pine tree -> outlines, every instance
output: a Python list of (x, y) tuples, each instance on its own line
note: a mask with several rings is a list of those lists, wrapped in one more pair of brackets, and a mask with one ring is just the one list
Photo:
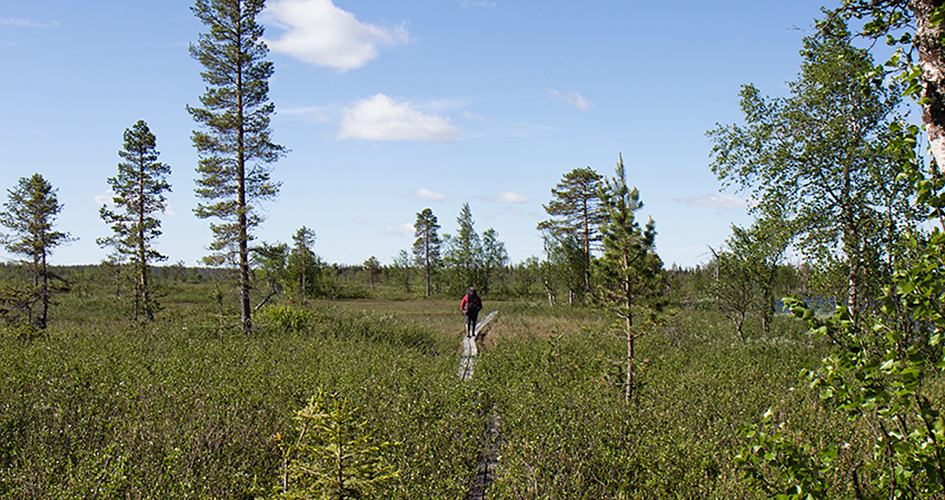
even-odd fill
[(414, 226), (416, 239), (413, 246), (413, 253), (417, 264), (423, 268), (426, 286), (426, 296), (431, 296), (431, 279), (440, 262), (440, 250), (441, 242), (437, 232), (440, 227), (435, 216), (430, 208), (427, 208), (417, 214), (417, 219)]
[(107, 180), (115, 195), (113, 201), (119, 211), (114, 211), (105, 206), (100, 209), (100, 215), (106, 224), (110, 224), (114, 233), (110, 238), (101, 238), (96, 241), (101, 246), (112, 246), (119, 254), (130, 255), (135, 276), (133, 313), (135, 320), (143, 312), (149, 321), (154, 321), (155, 304), (151, 295), (152, 288), (149, 278), (149, 263), (168, 259), (155, 249), (152, 242), (161, 234), (161, 222), (153, 214), (163, 213), (166, 200), (164, 193), (171, 188), (165, 177), (172, 171), (168, 165), (158, 162), (159, 153), (156, 149), (156, 139), (142, 119), (131, 128), (125, 130), (123, 148), (118, 155), (124, 160), (118, 164), (118, 175)]
[(544, 207), (547, 213), (554, 218), (539, 223), (538, 230), (549, 230), (555, 237), (576, 234), (582, 242), (584, 251), (583, 266), (584, 287), (586, 292), (591, 291), (590, 278), (590, 265), (592, 245), (600, 239), (600, 228), (603, 222), (599, 194), (602, 176), (589, 167), (577, 168), (566, 174), (556, 187), (551, 190), (555, 198)]
[[(11, 233), (3, 237), (4, 248), (12, 254), (24, 256), (23, 263), (32, 276), (32, 289), (28, 294), (28, 299), (23, 301), (28, 313), (30, 323), (41, 330), (46, 328), (50, 300), (49, 281), (52, 276), (47, 265), (47, 260), (53, 248), (72, 240), (69, 234), (53, 230), (55, 219), (64, 207), (57, 201), (56, 190), (37, 172), (30, 177), (20, 178), (16, 187), (8, 191), (8, 200), (4, 205), (4, 210), (0, 215), (0, 224), (10, 229)], [(40, 303), (41, 309), (35, 316), (31, 308), (36, 302)]]
[(217, 218), (223, 222), (210, 225), (214, 238), (209, 248), (216, 253), (203, 259), (210, 265), (236, 264), (238, 268), (241, 323), (244, 332), (251, 330), (249, 245), (252, 231), (262, 220), (256, 203), (276, 197), (280, 184), (271, 180), (268, 166), (286, 153), (285, 148), (270, 141), (269, 123), (275, 107), (268, 99), (268, 80), (274, 72), (273, 63), (264, 60), (268, 50), (262, 41), (263, 27), (256, 22), (256, 17), (264, 8), (264, 0), (197, 0), (192, 11), (210, 30), (200, 35), (197, 43), (190, 46), (190, 52), (206, 69), (200, 74), (209, 87), (200, 99), (202, 107), (186, 107), (194, 119), (204, 130), (194, 132), (192, 139), (200, 157), (196, 193), (207, 203), (200, 203), (194, 212), (201, 218)]
[(655, 224), (651, 218), (642, 230), (634, 214), (643, 207), (637, 188), (630, 189), (627, 184), (625, 171), (621, 156), (617, 165), (616, 176), (607, 180), (599, 192), (606, 223), (603, 227), (604, 262), (616, 279), (614, 288), (605, 290), (603, 297), (624, 322), (627, 347), (627, 363), (625, 397), (627, 404), (631, 401), (633, 390), (633, 368), (635, 332), (633, 322), (633, 309), (638, 299), (655, 292), (654, 285), (658, 280), (662, 263), (655, 253)]

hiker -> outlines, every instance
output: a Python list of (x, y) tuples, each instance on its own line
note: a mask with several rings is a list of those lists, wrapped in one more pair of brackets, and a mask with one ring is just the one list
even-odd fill
[(474, 287), (469, 287), (461, 302), (461, 309), (465, 319), (466, 337), (473, 337), (475, 334), (475, 330), (478, 314), (482, 307), (482, 303), (480, 297), (478, 296)]

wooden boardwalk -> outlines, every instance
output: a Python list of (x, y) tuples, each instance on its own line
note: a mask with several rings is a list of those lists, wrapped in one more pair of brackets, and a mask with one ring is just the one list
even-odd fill
[[(487, 418), (484, 440), (479, 462), (475, 471), (465, 498), (469, 500), (487, 500), (486, 490), (493, 483), (498, 462), (498, 450), (501, 445), (500, 424), (497, 409), (493, 405)], [(477, 340), (482, 341), (491, 321), (496, 317), (499, 311), (494, 311), (489, 314), (478, 324), (472, 337), (463, 336), (462, 345), (463, 351), (458, 375), (462, 381), (471, 380), (474, 372), (474, 358), (478, 355)]]
[(498, 311), (493, 311), (477, 324), (473, 337), (463, 336), (462, 345), (463, 350), (458, 374), (461, 380), (470, 380), (474, 374), (473, 363), (474, 358), (478, 353), (476, 342), (486, 331), (486, 327), (494, 318), (498, 313)]

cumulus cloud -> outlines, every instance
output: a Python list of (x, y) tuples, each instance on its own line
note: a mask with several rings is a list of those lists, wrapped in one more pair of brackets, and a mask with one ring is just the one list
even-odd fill
[(410, 38), (404, 25), (392, 28), (387, 28), (359, 21), (354, 15), (334, 5), (332, 0), (281, 0), (269, 4), (263, 16), (264, 20), (285, 31), (279, 39), (266, 41), (269, 48), (275, 52), (284, 53), (308, 63), (333, 68), (343, 73), (350, 69), (359, 68), (378, 57), (380, 45), (406, 44)]
[(733, 195), (721, 193), (712, 193), (699, 196), (695, 196), (675, 199), (675, 201), (683, 203), (690, 206), (701, 207), (728, 208), (739, 208), (744, 209), (749, 207), (749, 200)]
[(0, 19), (0, 25), (35, 28), (47, 28), (58, 27), (59, 23), (56, 21), (37, 21), (28, 19), (14, 18), (7, 18), (5, 19)]
[(409, 102), (398, 103), (381, 92), (372, 97), (357, 101), (352, 107), (343, 109), (338, 139), (358, 139), (380, 141), (418, 140), (423, 141), (449, 142), (456, 138), (458, 131), (447, 118), (436, 115), (426, 115), (412, 108)]
[(562, 100), (571, 106), (581, 110), (588, 110), (596, 106), (596, 104), (588, 100), (580, 94), (570, 90), (566, 95), (553, 88), (548, 92), (554, 100)]
[(445, 194), (433, 192), (425, 188), (420, 188), (412, 193), (412, 195), (418, 198), (434, 201), (445, 201), (449, 199)]

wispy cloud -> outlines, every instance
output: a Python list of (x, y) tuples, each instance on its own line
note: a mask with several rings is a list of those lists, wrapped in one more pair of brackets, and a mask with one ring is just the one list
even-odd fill
[(447, 201), (448, 197), (444, 194), (431, 191), (425, 188), (421, 188), (411, 193), (415, 197), (422, 199), (434, 201)]
[(483, 122), (487, 122), (489, 121), (485, 118), (481, 116), (475, 114), (467, 110), (462, 112), (460, 116), (461, 116), (466, 119), (482, 121)]
[(553, 88), (548, 91), (554, 101), (562, 100), (571, 106), (581, 110), (588, 110), (596, 106), (596, 104), (588, 100), (580, 94), (570, 90), (566, 95)]
[(458, 0), (459, 5), (464, 8), (474, 7), (495, 8), (499, 2), (491, 1), (464, 0), (463, 0)]
[(728, 194), (720, 193), (711, 193), (702, 195), (680, 198), (676, 198), (675, 201), (691, 206), (698, 207), (731, 208), (739, 208), (744, 209), (749, 207), (749, 200), (744, 198)]
[(413, 235), (414, 231), (413, 225), (409, 223), (402, 223), (398, 224), (386, 224), (386, 233), (390, 236), (394, 236)]
[(15, 18), (8, 18), (4, 19), (0, 19), (0, 25), (35, 28), (54, 28), (59, 26), (58, 21), (39, 21), (27, 19)]
[(356, 217), (352, 219), (351, 219), (353, 223), (358, 224), (368, 224), (369, 222), (368, 220), (360, 217)]
[(450, 142), (455, 139), (458, 133), (457, 128), (451, 124), (449, 118), (433, 115), (426, 115), (412, 108), (409, 102), (398, 103), (381, 92), (372, 97), (357, 101), (352, 107), (343, 109), (338, 139), (356, 139), (382, 141), (393, 141), (410, 140), (444, 142)]
[(265, 41), (269, 48), (275, 52), (284, 53), (311, 64), (333, 68), (343, 73), (351, 69), (358, 69), (379, 56), (379, 46), (405, 44), (410, 40), (405, 24), (389, 28), (359, 21), (354, 15), (334, 5), (332, 0), (282, 0), (270, 3), (263, 15), (263, 20), (285, 31), (279, 39)]
[(303, 107), (277, 108), (278, 114), (286, 115), (299, 116), (303, 118), (306, 121), (313, 123), (320, 123), (332, 121), (326, 112), (326, 109), (322, 107), (317, 107), (312, 106), (308, 107)]
[(510, 191), (498, 191), (495, 195), (489, 196), (477, 197), (477, 199), (502, 204), (517, 204), (526, 203), (532, 201), (530, 197)]

